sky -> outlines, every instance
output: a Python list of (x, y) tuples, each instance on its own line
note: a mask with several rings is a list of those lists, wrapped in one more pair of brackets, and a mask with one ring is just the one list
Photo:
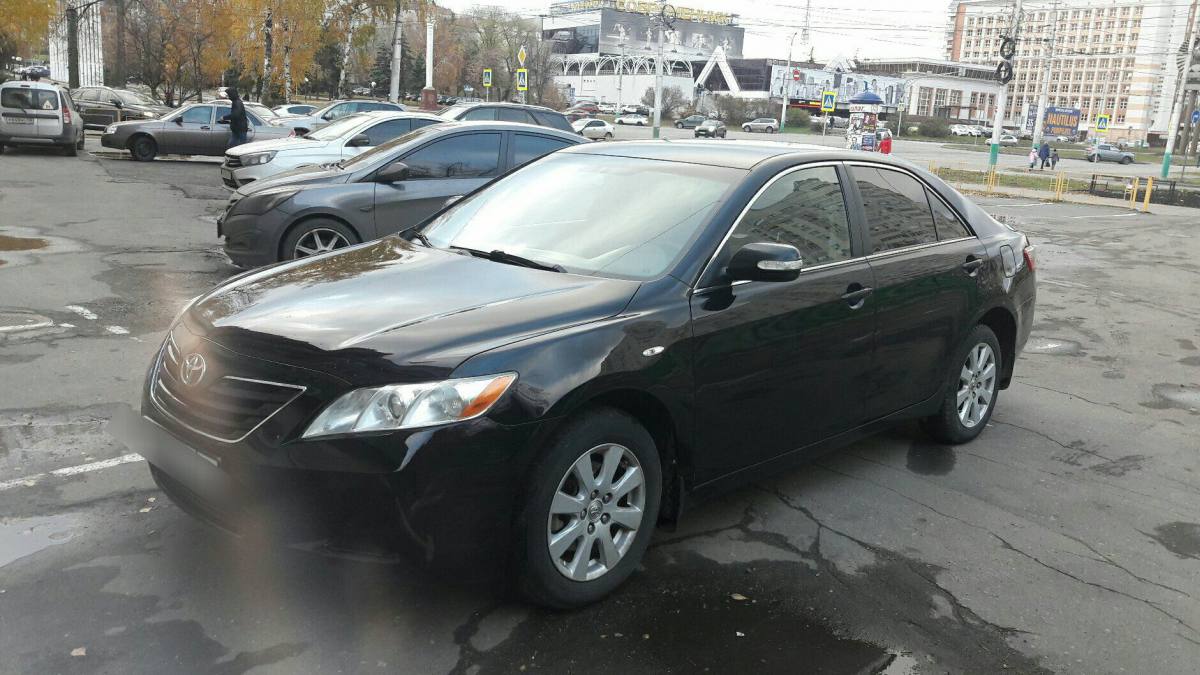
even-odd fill
[[(865, 0), (840, 4), (825, 0), (811, 0), (810, 45), (802, 44), (801, 36), (796, 35), (793, 56), (798, 60), (807, 58), (811, 48), (816, 60), (821, 62), (840, 57), (848, 58), (911, 57), (945, 58), (943, 49), (948, 0), (903, 0), (899, 5), (893, 0)], [(803, 26), (806, 0), (682, 0), (674, 4), (693, 8), (737, 13), (745, 34), (744, 57), (787, 58), (789, 37)], [(550, 1), (524, 0), (437, 0), (438, 4), (460, 12), (476, 5), (499, 6), (526, 16), (534, 17), (548, 12)]]

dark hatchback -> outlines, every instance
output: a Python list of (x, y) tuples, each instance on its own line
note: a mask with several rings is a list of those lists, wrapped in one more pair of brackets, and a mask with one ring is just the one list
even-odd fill
[(510, 570), (523, 597), (554, 607), (576, 606), (602, 598), (634, 571), (661, 517), (677, 519), (685, 502), (773, 473), (902, 420), (916, 418), (940, 442), (967, 442), (983, 431), (1029, 332), (1036, 299), (1033, 248), (1023, 234), (997, 222), (933, 175), (886, 157), (787, 144), (686, 141), (583, 145), (551, 154), (461, 200), (416, 231), (234, 278), (193, 301), (172, 326), (147, 375), (141, 415), (117, 419), (118, 435), (148, 459), (158, 485), (186, 510), (239, 532), (266, 518), (288, 533), (284, 520), (339, 533), (366, 516), (380, 518), (427, 562), (444, 570)]
[(587, 141), (576, 134), (522, 124), (446, 122), (414, 130), (343, 161), (299, 168), (241, 186), (229, 198), (225, 212), (218, 220), (218, 237), (225, 237), (224, 250), (232, 262), (246, 268), (327, 252), (415, 226), (442, 209), (448, 200), (470, 193), (500, 175), (548, 153)]

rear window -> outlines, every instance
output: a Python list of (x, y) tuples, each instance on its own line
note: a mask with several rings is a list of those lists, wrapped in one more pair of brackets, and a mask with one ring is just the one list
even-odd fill
[(59, 109), (59, 101), (57, 92), (50, 90), (16, 87), (8, 87), (0, 91), (0, 107), (27, 109), (54, 110)]
[(574, 131), (563, 114), (555, 112), (536, 110), (529, 110), (537, 121), (539, 125), (570, 132)]

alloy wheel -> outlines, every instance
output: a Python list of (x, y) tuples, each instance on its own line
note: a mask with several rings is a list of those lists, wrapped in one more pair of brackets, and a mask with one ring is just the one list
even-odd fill
[(341, 234), (331, 229), (323, 228), (316, 228), (308, 232), (297, 241), (294, 248), (294, 258), (302, 258), (339, 249), (349, 245), (347, 239)]
[(572, 465), (561, 479), (552, 499), (547, 522), (548, 551), (555, 568), (564, 576), (574, 581), (589, 581), (599, 578), (614, 568), (630, 549), (642, 524), (646, 497), (644, 473), (634, 453), (626, 447), (618, 444), (603, 444), (584, 452)]
[(984, 419), (991, 406), (995, 394), (996, 380), (996, 358), (992, 349), (987, 343), (979, 343), (969, 351), (964, 364), (961, 370), (956, 400), (959, 420), (965, 428), (973, 428)]

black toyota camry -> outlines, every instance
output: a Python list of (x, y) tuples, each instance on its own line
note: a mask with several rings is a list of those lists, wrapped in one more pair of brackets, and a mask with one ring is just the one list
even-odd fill
[(888, 157), (789, 144), (697, 141), (579, 145), (547, 156), (468, 195), (418, 228), (360, 245), (242, 275), (195, 299), (174, 322), (148, 373), (140, 413), (117, 423), (125, 440), (149, 460), (154, 478), (172, 499), (194, 515), (239, 533), (268, 520), (274, 528), (338, 533), (367, 518), (382, 536), (398, 536), (432, 566), (470, 571), (506, 569), (525, 598), (553, 607), (577, 606), (603, 597), (633, 573), (660, 520), (680, 518), (684, 504), (834, 449), (900, 420), (915, 419), (939, 442), (966, 443), (984, 430), (1030, 330), (1035, 302), (1034, 249), (1024, 235), (996, 221), (933, 175)]

